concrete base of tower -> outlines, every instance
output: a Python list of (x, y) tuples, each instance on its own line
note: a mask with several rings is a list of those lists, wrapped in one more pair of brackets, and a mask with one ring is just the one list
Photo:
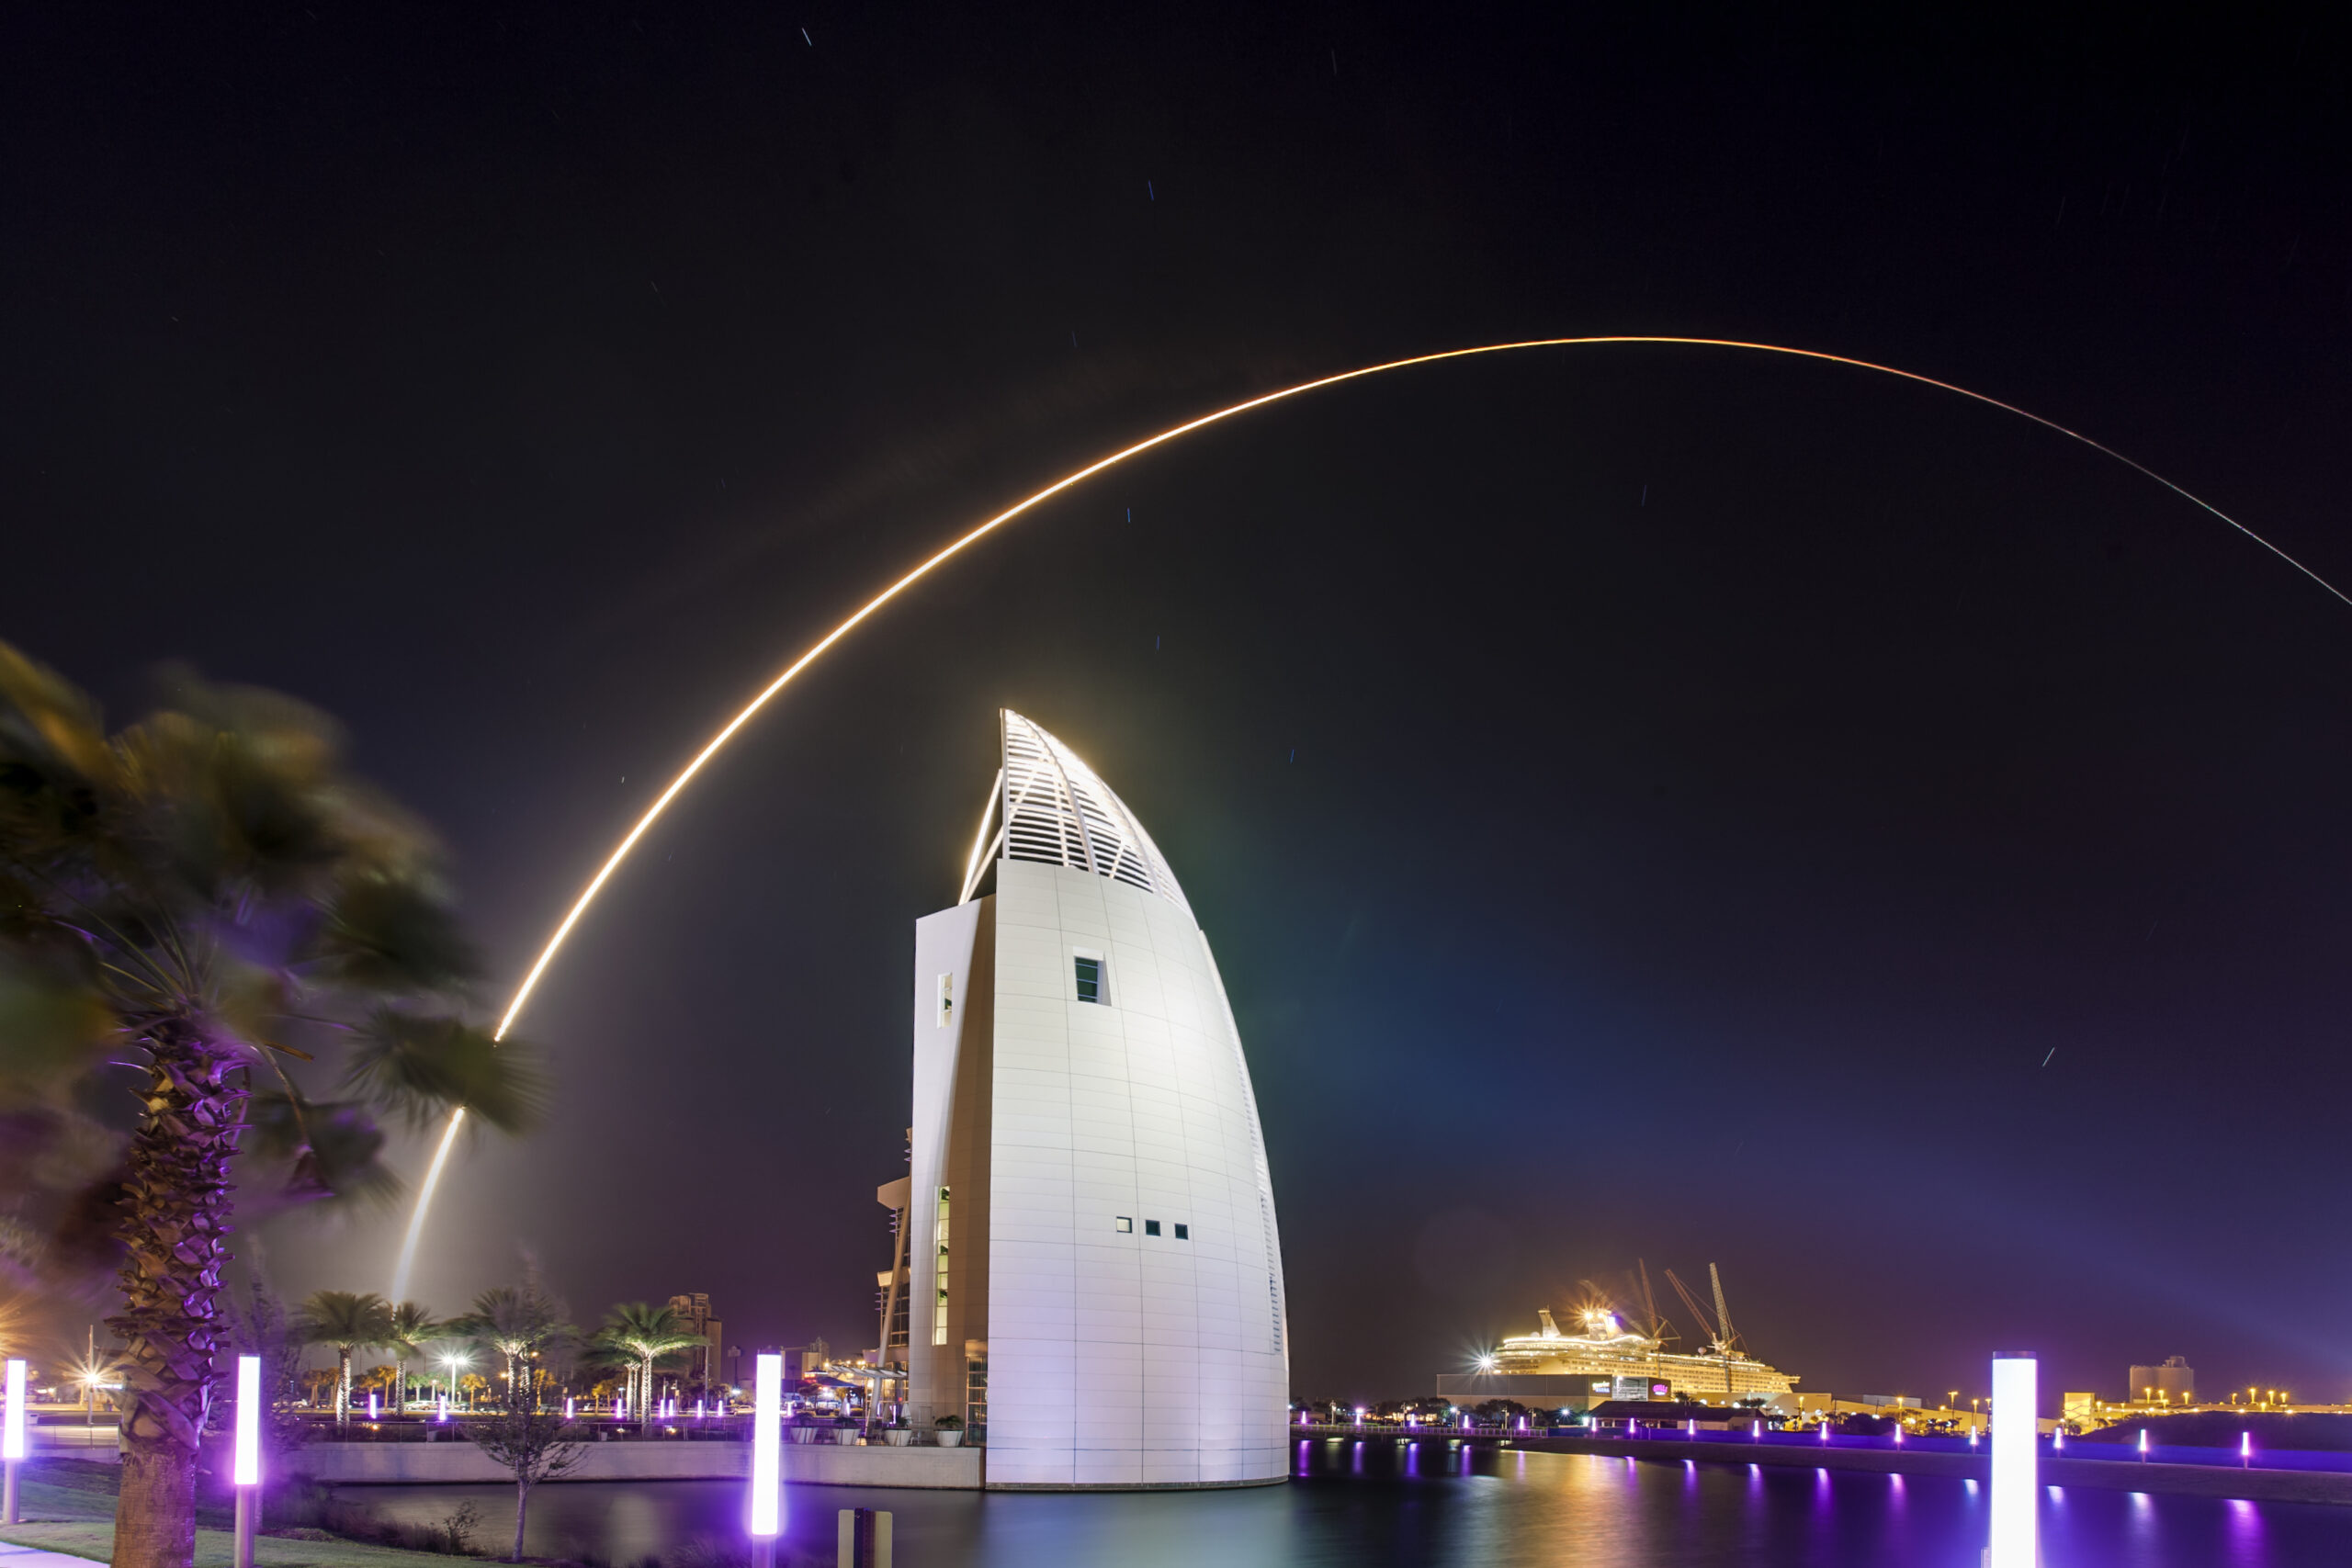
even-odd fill
[(1010, 1493), (1143, 1492), (1194, 1490), (1217, 1490), (1279, 1485), (1287, 1483), (1287, 1474), (1262, 1478), (1197, 1482), (1054, 1483), (984, 1483), (984, 1490)]

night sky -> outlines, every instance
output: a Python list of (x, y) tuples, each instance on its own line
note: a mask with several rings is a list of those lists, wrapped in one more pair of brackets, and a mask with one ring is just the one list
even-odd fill
[[(445, 1313), (537, 1257), (573, 1309), (708, 1290), (739, 1345), (866, 1344), (888, 1239), (872, 1188), (902, 1173), (912, 921), (953, 899), (1008, 704), (1060, 735), (1123, 795), (1166, 851), (1214, 944), (1250, 1051), (1281, 1211), (1298, 1393), (1396, 1398), (1645, 1258), (1698, 1283), (1715, 1261), (1751, 1348), (1819, 1390), (1981, 1393), (1993, 1348), (2040, 1348), (2045, 1387), (2122, 1393), (2128, 1364), (2186, 1354), (2209, 1391), (2248, 1382), (2352, 1400), (2346, 1025), (2352, 1004), (2352, 608), (2154, 482), (2046, 431), (1949, 395), (1839, 367), (1697, 349), (1600, 347), (1416, 370), (1258, 413), (1074, 489), (878, 617), (760, 721), (643, 846), (525, 1015), (563, 1080), (551, 1129), (464, 1154), (415, 1286)], [(1465, 17), (1457, 7), (944, 9), (316, 6), (201, 15), (17, 6), (0, 27), (0, 634), (136, 713), (163, 659), (301, 694), (350, 724), (361, 763), (444, 829), (500, 1000), (605, 849), (718, 721), (908, 560), (1082, 459), (1236, 397), (1378, 358), (1527, 335), (1646, 332), (1763, 339), (1902, 365), (2030, 408), (2128, 452), (2352, 587), (2352, 93), (2339, 40), (2233, 19), (2225, 31), (1656, 14)], [(260, 1238), (282, 1290), (386, 1287), (399, 1215), (275, 1221)]]

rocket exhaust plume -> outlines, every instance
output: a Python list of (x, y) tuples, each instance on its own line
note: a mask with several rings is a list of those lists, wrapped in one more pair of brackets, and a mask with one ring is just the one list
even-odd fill
[[(1746, 341), (1666, 335), (1603, 335), (1514, 341), (1416, 355), (1352, 369), (1274, 390), (1204, 414), (1119, 449), (1056, 480), (956, 538), (893, 582), (818, 640), (762, 689), (685, 764), (609, 853), (555, 928), (511, 998), (492, 1038), (503, 1039), (560, 950), (599, 894), (640, 840), (710, 761), (776, 695), (832, 647), (902, 593), (975, 544), (1049, 500), (1109, 468), (1200, 430), (1297, 396), (1392, 371), (1501, 354), (1544, 349), (1631, 345), (1696, 347), (1774, 355), (1847, 367), (1936, 389), (2030, 421), (2130, 468), (2251, 539), (2348, 606), (2352, 597), (2236, 519), (2140, 463), (2089, 436), (1999, 399), (1918, 373), (1827, 352)], [(403, 1300), (431, 1201), (463, 1111), (453, 1114), (413, 1210), (392, 1280), (391, 1300)]]

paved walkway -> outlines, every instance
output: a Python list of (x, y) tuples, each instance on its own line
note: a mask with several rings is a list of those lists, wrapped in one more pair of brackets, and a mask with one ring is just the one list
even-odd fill
[(0, 1541), (0, 1568), (91, 1568), (91, 1560), (25, 1546)]

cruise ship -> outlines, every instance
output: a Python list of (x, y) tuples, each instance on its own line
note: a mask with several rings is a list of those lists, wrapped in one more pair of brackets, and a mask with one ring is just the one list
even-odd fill
[(1585, 1406), (1607, 1399), (1688, 1399), (1714, 1404), (1792, 1403), (1797, 1378), (1751, 1358), (1719, 1336), (1705, 1354), (1665, 1352), (1660, 1337), (1635, 1330), (1606, 1305), (1585, 1308), (1578, 1333), (1562, 1330), (1547, 1308), (1538, 1308), (1539, 1327), (1533, 1333), (1508, 1337), (1470, 1373), (1440, 1375), (1437, 1394), (1462, 1404), (1501, 1397), (1537, 1406)]

